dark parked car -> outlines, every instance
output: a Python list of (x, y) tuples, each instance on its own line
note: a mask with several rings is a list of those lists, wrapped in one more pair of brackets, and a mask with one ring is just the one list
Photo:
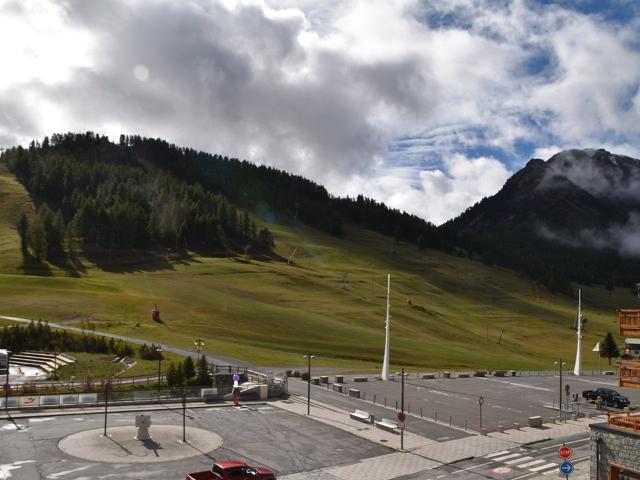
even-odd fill
[(582, 396), (589, 401), (595, 401), (600, 397), (605, 405), (617, 408), (623, 408), (629, 406), (630, 402), (628, 398), (619, 394), (617, 391), (606, 388), (599, 388), (595, 390), (587, 390), (583, 391)]

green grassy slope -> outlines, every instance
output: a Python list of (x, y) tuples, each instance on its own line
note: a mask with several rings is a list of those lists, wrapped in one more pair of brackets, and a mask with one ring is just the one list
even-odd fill
[[(262, 365), (301, 365), (303, 352), (311, 351), (318, 356), (317, 365), (338, 365), (348, 368), (378, 368), (383, 354), (387, 272), (392, 274), (392, 364), (424, 369), (453, 368), (552, 368), (552, 361), (560, 357), (572, 362), (575, 352), (575, 332), (570, 329), (575, 313), (575, 300), (555, 295), (508, 271), (433, 251), (419, 252), (411, 245), (399, 245), (392, 256), (390, 238), (347, 226), (345, 239), (337, 239), (305, 227), (270, 225), (277, 243), (276, 252), (286, 259), (296, 247), (295, 263), (258, 261), (241, 257), (211, 258), (195, 255), (179, 261), (113, 264), (106, 271), (84, 260), (85, 271), (76, 277), (66, 276), (64, 271), (53, 267), (43, 275), (22, 274), (18, 237), (13, 226), (18, 206), (30, 204), (26, 192), (4, 170), (0, 174), (0, 198), (10, 198), (15, 207), (0, 207), (0, 314), (71, 323), (92, 320), (97, 328), (190, 348), (197, 336), (206, 340), (206, 351), (240, 358)], [(597, 365), (597, 358), (590, 348), (609, 331), (616, 332), (615, 308), (632, 307), (638, 302), (627, 291), (619, 290), (610, 293), (598, 286), (583, 288), (584, 314), (588, 319), (583, 358), (587, 366)], [(163, 324), (152, 323), (149, 312), (155, 302), (160, 307)], [(502, 343), (496, 344), (503, 328)]]

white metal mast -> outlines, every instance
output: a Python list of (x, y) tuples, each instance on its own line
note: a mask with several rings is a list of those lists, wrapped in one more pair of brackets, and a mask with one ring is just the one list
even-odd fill
[(577, 319), (578, 323), (577, 338), (577, 347), (575, 364), (574, 371), (575, 376), (581, 376), (581, 352), (582, 334), (581, 329), (582, 325), (581, 304), (581, 289), (578, 292), (578, 308)]
[(386, 312), (385, 331), (385, 345), (383, 366), (382, 370), (381, 379), (385, 381), (388, 380), (389, 366), (389, 346), (390, 324), (390, 318), (391, 320), (390, 311), (390, 274), (388, 274), (388, 281), (387, 304)]

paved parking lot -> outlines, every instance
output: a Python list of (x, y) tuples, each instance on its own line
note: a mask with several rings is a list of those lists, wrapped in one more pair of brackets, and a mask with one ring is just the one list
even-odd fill
[[(206, 452), (183, 460), (142, 464), (129, 464), (124, 459), (122, 464), (106, 464), (79, 459), (59, 451), (58, 444), (66, 436), (80, 431), (101, 428), (104, 418), (101, 414), (17, 419), (16, 423), (0, 420), (0, 479), (31, 480), (38, 478), (67, 480), (114, 479), (185, 479), (185, 473), (209, 469), (214, 460), (239, 459), (251, 464), (267, 466), (284, 475), (334, 465), (352, 463), (362, 459), (387, 454), (391, 450), (323, 424), (279, 409), (267, 404), (250, 408), (216, 407), (188, 410), (187, 426), (216, 431), (224, 440), (222, 447), (210, 453)], [(153, 424), (182, 425), (182, 417), (179, 411), (150, 412), (152, 422), (151, 433), (153, 437)], [(109, 415), (109, 424), (113, 426), (135, 425), (134, 413), (114, 413)], [(170, 448), (159, 438), (153, 438), (162, 448)]]
[[(529, 416), (542, 416), (546, 423), (559, 412), (548, 407), (559, 404), (559, 376), (555, 374), (506, 377), (420, 379), (414, 374), (405, 380), (405, 408), (419, 417), (421, 410), (423, 416), (432, 419), (436, 417), (438, 421), (464, 428), (465, 423), (468, 429), (480, 430), (480, 413), (479, 398), (483, 396), (482, 427), (493, 431), (499, 425), (511, 428), (515, 422), (525, 426)], [(632, 405), (640, 405), (640, 389), (618, 388), (615, 376), (605, 375), (587, 375), (579, 377), (563, 374), (563, 400), (565, 385), (569, 385), (570, 393), (578, 393), (580, 411), (594, 411), (594, 405), (583, 400), (581, 394), (583, 390), (602, 387), (615, 389), (630, 399)], [(374, 408), (371, 402), (375, 399), (377, 408), (386, 401), (390, 411), (387, 416), (393, 417), (396, 403), (400, 404), (401, 392), (401, 380), (384, 382), (369, 376), (367, 382), (353, 382), (353, 376), (344, 376), (348, 388), (359, 389), (367, 401), (359, 403)], [(290, 391), (302, 396), (306, 395), (306, 385), (299, 381), (290, 381)], [(312, 396), (321, 390), (327, 388), (314, 386)], [(407, 429), (411, 428), (412, 416), (407, 421)], [(327, 402), (326, 392), (321, 400)], [(331, 392), (332, 397), (342, 395)]]

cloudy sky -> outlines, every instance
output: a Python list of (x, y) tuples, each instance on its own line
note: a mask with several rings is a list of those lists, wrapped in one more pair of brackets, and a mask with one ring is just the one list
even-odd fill
[(547, 158), (561, 149), (576, 147), (601, 147), (640, 159), (640, 2), (633, 0), (520, 1), (485, 0), (117, 0), (0, 0), (0, 148), (58, 132), (93, 130), (117, 138), (121, 132), (161, 137), (177, 144), (267, 164), (307, 176), (337, 195), (365, 194), (440, 224), (484, 197), (495, 193), (509, 176), (532, 157)]

